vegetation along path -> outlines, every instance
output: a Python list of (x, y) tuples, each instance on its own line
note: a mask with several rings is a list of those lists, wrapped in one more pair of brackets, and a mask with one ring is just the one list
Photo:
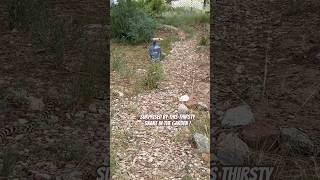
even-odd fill
[[(165, 75), (165, 79), (161, 82), (156, 90), (147, 91), (141, 92), (134, 96), (130, 96), (123, 92), (114, 93), (111, 102), (112, 120), (111, 124), (112, 128), (112, 153), (111, 157), (112, 179), (145, 179), (149, 180), (154, 179), (209, 179), (209, 155), (205, 153), (201, 153), (190, 141), (193, 132), (197, 123), (203, 120), (204, 116), (197, 116), (193, 121), (191, 127), (185, 126), (145, 126), (143, 120), (140, 120), (139, 116), (145, 114), (177, 114), (179, 105), (179, 97), (186, 94), (197, 99), (205, 104), (209, 104), (209, 46), (201, 46), (201, 34), (206, 28), (205, 26), (192, 37), (173, 43), (171, 52), (161, 62)], [(206, 117), (207, 125), (210, 118)]]

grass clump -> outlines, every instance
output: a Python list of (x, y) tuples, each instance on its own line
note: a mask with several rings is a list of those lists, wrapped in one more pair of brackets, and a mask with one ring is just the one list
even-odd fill
[(200, 47), (201, 46), (205, 46), (208, 45), (208, 38), (206, 37), (201, 37), (200, 41), (199, 42)]
[(2, 157), (3, 161), (3, 164), (0, 170), (0, 177), (7, 177), (11, 175), (13, 171), (17, 160), (17, 156), (16, 152), (14, 152), (11, 150), (7, 150), (3, 153)]
[(147, 72), (143, 79), (143, 85), (146, 89), (150, 90), (158, 88), (159, 84), (160, 81), (164, 78), (164, 74), (162, 66), (159, 62), (154, 62), (156, 63), (153, 63), (148, 67)]
[(77, 143), (72, 143), (68, 141), (66, 141), (62, 149), (61, 158), (62, 158), (67, 161), (81, 161), (85, 156), (87, 151), (85, 147), (81, 144)]
[(135, 72), (134, 71), (134, 70), (128, 67), (127, 64), (127, 63), (120, 55), (116, 54), (111, 57), (111, 70), (116, 72), (119, 73), (122, 78), (126, 79), (133, 76)]
[(11, 29), (16, 28), (26, 28), (28, 27), (30, 22), (31, 22), (30, 9), (31, 11), (32, 3), (34, 1), (28, 0), (8, 0), (7, 3), (8, 15), (7, 19), (9, 24), (9, 26)]
[(110, 13), (111, 21), (111, 27), (112, 37), (120, 41), (134, 44), (149, 41), (153, 37), (156, 27), (156, 23), (152, 17), (148, 16), (148, 14), (135, 3), (137, 2), (130, 1), (126, 2), (121, 0), (120, 2), (111, 9), (111, 15)]
[(196, 120), (192, 122), (190, 126), (190, 131), (191, 129), (192, 134), (198, 133), (208, 136), (206, 137), (210, 137), (210, 118), (208, 113), (206, 112), (196, 111), (194, 112)]

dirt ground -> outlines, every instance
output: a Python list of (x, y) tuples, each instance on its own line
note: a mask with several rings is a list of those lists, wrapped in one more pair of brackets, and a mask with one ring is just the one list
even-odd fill
[[(36, 122), (48, 107), (54, 107), (49, 113), (47, 119), (42, 122), (46, 127), (34, 130), (31, 134), (9, 137), (7, 143), (0, 145), (0, 154), (4, 155), (7, 150), (14, 152), (17, 160), (10, 176), (20, 179), (26, 179), (36, 174), (55, 176), (70, 172), (80, 172), (78, 179), (94, 179), (96, 168), (101, 165), (109, 153), (105, 152), (107, 148), (107, 134), (106, 130), (108, 125), (106, 122), (108, 103), (106, 103), (106, 91), (100, 93), (105, 97), (94, 97), (91, 103), (96, 105), (99, 112), (90, 112), (88, 104), (80, 103), (76, 100), (69, 101), (71, 96), (66, 89), (71, 86), (75, 79), (86, 76), (82, 74), (73, 72), (78, 72), (83, 59), (83, 50), (79, 45), (79, 40), (83, 35), (83, 27), (89, 24), (101, 24), (106, 22), (106, 3), (87, 0), (79, 1), (71, 1), (49, 0), (49, 13), (51, 18), (65, 20), (66, 39), (63, 60), (57, 59), (51, 52), (33, 45), (30, 32), (18, 29), (10, 29), (6, 18), (8, 13), (5, 1), (1, 1), (0, 6), (0, 81), (1, 97), (7, 97), (15, 91), (20, 93), (22, 99), (10, 98), (2, 104), (6, 108), (1, 107), (0, 128), (22, 123)], [(95, 59), (100, 59), (107, 66), (105, 58), (108, 54), (105, 38), (101, 38), (102, 46), (98, 48), (95, 43), (86, 45), (95, 49), (97, 53), (91, 52)], [(30, 110), (29, 105), (22, 96), (31, 96), (41, 99), (45, 106), (44, 110), (38, 111)], [(107, 78), (101, 76), (94, 81), (106, 88)], [(74, 154), (69, 157), (68, 153)]]
[(256, 120), (265, 122), (280, 127), (294, 127), (303, 129), (319, 147), (320, 143), (320, 92), (320, 59), (315, 56), (320, 52), (320, 36), (319, 32), (320, 26), (320, 2), (315, 0), (305, 1), (297, 1), (297, 6), (290, 1), (275, 0), (271, 1), (227, 1), (213, 3), (213, 23), (211, 27), (211, 69), (214, 77), (211, 89), (213, 108), (211, 127), (217, 126), (217, 120), (221, 119), (221, 113), (230, 108), (245, 103), (251, 106)]

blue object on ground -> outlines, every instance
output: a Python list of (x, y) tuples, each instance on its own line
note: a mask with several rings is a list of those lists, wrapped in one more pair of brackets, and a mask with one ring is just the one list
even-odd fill
[(152, 61), (160, 60), (160, 58), (161, 52), (160, 47), (157, 43), (156, 40), (153, 40), (152, 45), (149, 49), (149, 54)]

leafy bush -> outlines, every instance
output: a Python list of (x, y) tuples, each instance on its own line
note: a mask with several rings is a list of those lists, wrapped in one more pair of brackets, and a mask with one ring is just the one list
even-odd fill
[(154, 63), (152, 63), (148, 68), (147, 72), (143, 80), (143, 85), (148, 89), (154, 89), (158, 88), (159, 84), (159, 81), (163, 79), (163, 75), (164, 73), (161, 64), (158, 62)]
[(151, 0), (147, 1), (147, 4), (146, 4), (148, 12), (152, 15), (154, 16), (157, 15), (161, 14), (166, 9), (166, 5), (164, 1), (162, 0)]
[(136, 2), (129, 1), (127, 2), (121, 1), (111, 9), (111, 29), (113, 38), (117, 39), (121, 41), (132, 43), (138, 43), (150, 40), (153, 37), (156, 26), (156, 22), (144, 12), (144, 10), (140, 8)]

